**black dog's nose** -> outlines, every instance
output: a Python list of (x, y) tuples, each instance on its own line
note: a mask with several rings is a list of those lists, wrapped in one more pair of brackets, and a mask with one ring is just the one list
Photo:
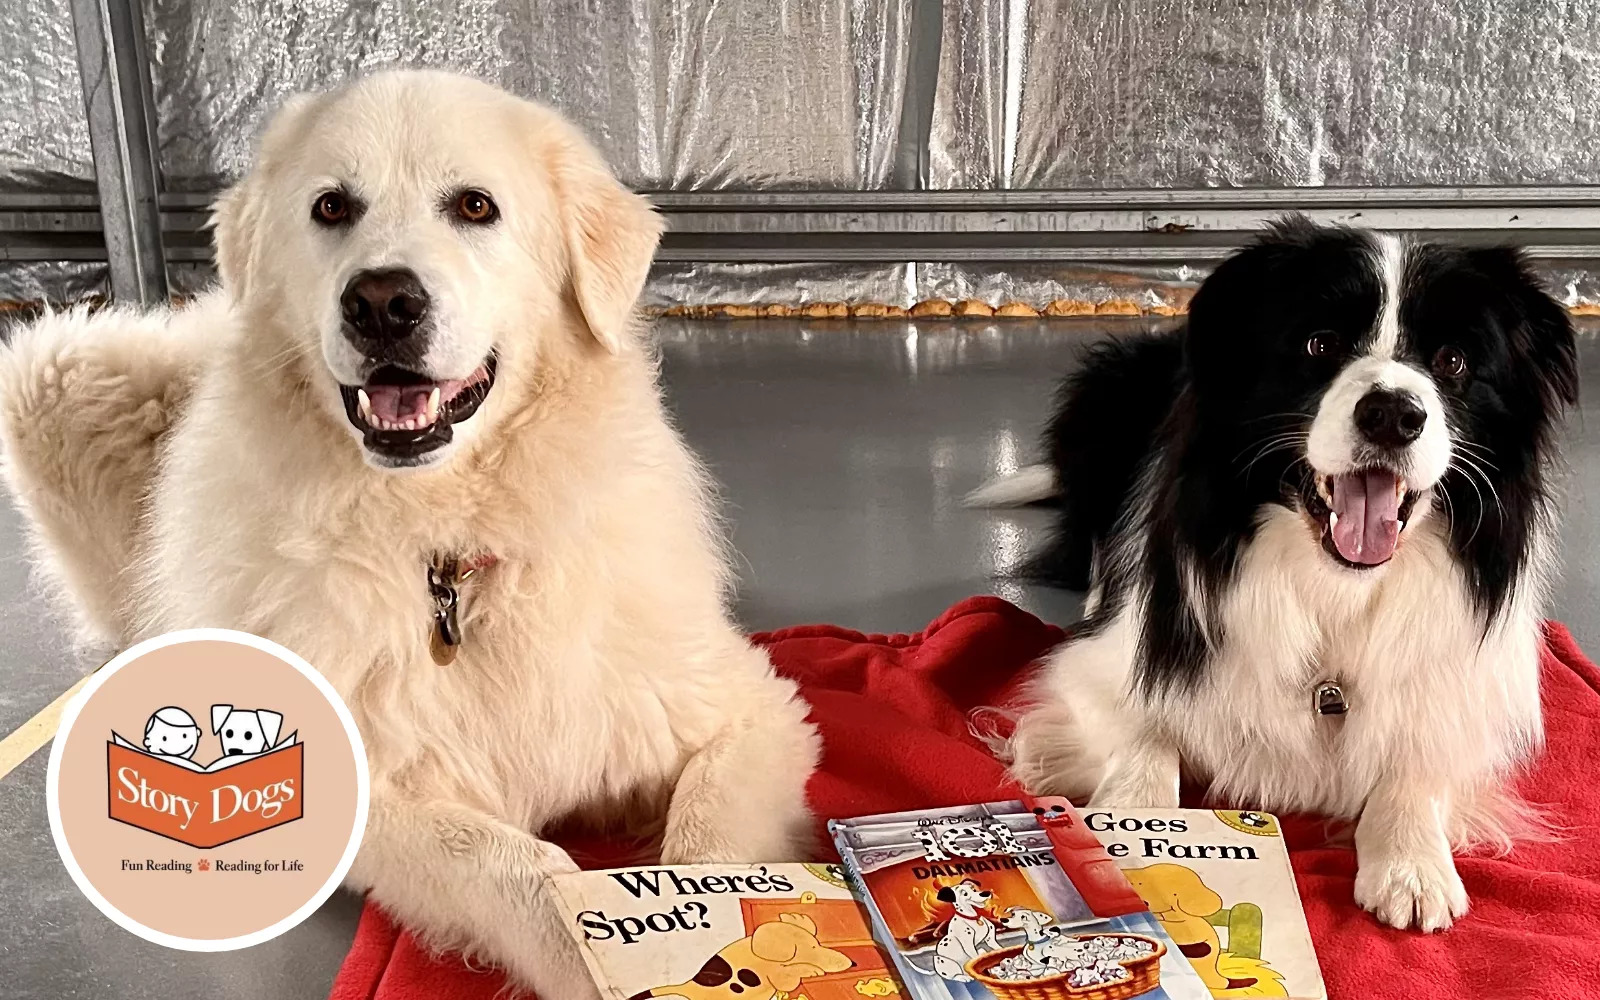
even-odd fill
[(405, 267), (360, 271), (350, 279), (340, 298), (342, 315), (347, 325), (347, 336), (369, 341), (388, 341), (399, 340), (413, 333), (426, 315), (430, 302), (429, 296), (415, 273)]
[(1395, 449), (1408, 445), (1419, 437), (1428, 417), (1419, 399), (1409, 392), (1378, 388), (1370, 391), (1357, 402), (1354, 411), (1354, 421), (1357, 429), (1368, 442), (1381, 447)]

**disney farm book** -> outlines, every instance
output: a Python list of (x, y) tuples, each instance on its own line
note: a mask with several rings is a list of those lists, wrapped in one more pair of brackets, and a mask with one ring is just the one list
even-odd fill
[(551, 878), (555, 899), (605, 1000), (641, 1000), (646, 997), (678, 997), (694, 1000), (846, 1000), (904, 995), (890, 961), (874, 943), (866, 912), (855, 898), (843, 868), (836, 864), (658, 866), (572, 873)]
[(873, 931), (892, 959), (907, 996), (921, 1000), (1211, 1000), (1208, 987), (1072, 805), (1065, 799), (1040, 797), (836, 820), (829, 823), (839, 853), (872, 917)]
[(1098, 837), (1216, 997), (1286, 997), (1295, 1000), (1325, 1000), (1326, 993), (1279, 824), (1273, 815), (1255, 811), (1184, 809), (1084, 809), (1083, 823)]

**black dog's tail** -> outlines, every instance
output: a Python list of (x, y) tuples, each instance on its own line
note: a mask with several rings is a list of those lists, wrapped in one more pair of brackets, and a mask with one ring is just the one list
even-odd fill
[(1045, 444), (1060, 493), (1060, 516), (1054, 536), (1023, 568), (1024, 575), (1047, 584), (1078, 590), (1088, 589), (1095, 548), (1109, 536), (1129, 497), (1158, 431), (1180, 390), (1184, 354), (1179, 332), (1111, 339), (1091, 347), (1079, 369), (1066, 377), (1056, 392), (1055, 415), (1046, 429)]

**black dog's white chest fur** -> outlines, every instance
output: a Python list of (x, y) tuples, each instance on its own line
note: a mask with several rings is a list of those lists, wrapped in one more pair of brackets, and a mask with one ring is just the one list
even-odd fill
[[(1500, 783), (1539, 741), (1538, 653), (1555, 515), (1548, 479), (1559, 413), (1577, 394), (1572, 326), (1510, 249), (1452, 249), (1291, 220), (1222, 264), (1197, 293), (1184, 331), (1101, 345), (1063, 388), (1048, 438), (1063, 503), (1057, 538), (1032, 564), (1038, 574), (1071, 584), (1093, 579), (1087, 617), (1049, 661), (1013, 742), (1016, 773), (1033, 791), (1091, 796), (1102, 805), (1176, 805), (1180, 766), (1231, 805), (1358, 816), (1359, 900), (1391, 924), (1444, 927), (1467, 905), (1448, 853), (1451, 842), (1503, 841), (1516, 810)], [(1344, 716), (1317, 712), (1315, 690), (1335, 680), (1350, 705)]]

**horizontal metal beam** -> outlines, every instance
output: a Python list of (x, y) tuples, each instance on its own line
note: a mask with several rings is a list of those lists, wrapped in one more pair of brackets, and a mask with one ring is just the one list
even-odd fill
[[(1066, 191), (783, 192), (647, 192), (668, 223), (659, 259), (665, 262), (855, 262), (934, 261), (992, 263), (1096, 262), (1121, 263), (1213, 263), (1285, 212), (1298, 211), (1322, 222), (1352, 224), (1464, 243), (1517, 243), (1541, 259), (1600, 262), (1600, 187), (1352, 188)], [(104, 260), (97, 206), (92, 194), (0, 194), (0, 260)], [(204, 263), (212, 256), (207, 222), (215, 192), (168, 193), (159, 200), (167, 260)]]
[[(1468, 205), (1562, 205), (1600, 208), (1600, 185), (1559, 186), (1457, 186), (1142, 189), (1084, 189), (865, 191), (640, 191), (663, 211), (778, 211), (793, 212), (853, 210), (924, 211), (942, 209), (1100, 209), (1132, 206), (1265, 208), (1280, 212), (1305, 207), (1381, 205), (1443, 208)], [(168, 210), (204, 210), (221, 192), (169, 192), (161, 196), (161, 206)]]

